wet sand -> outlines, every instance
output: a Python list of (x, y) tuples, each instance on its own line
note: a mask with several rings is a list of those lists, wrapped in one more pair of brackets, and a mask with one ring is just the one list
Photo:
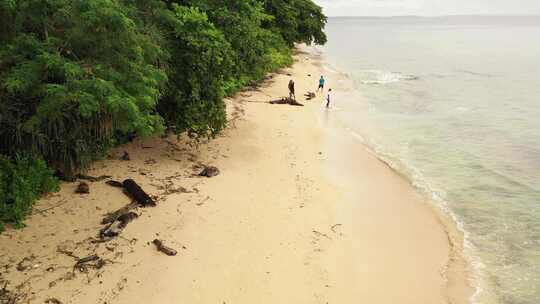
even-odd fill
[[(299, 95), (315, 90), (321, 69), (316, 57), (301, 52), (294, 67), (273, 75), (258, 89), (241, 93), (229, 101), (230, 127), (215, 140), (195, 146), (187, 145), (185, 139), (157, 138), (138, 141), (113, 151), (110, 158), (99, 162), (87, 173), (94, 176), (111, 175), (117, 180), (133, 177), (149, 194), (158, 196), (158, 207), (138, 209), (139, 218), (128, 225), (119, 237), (107, 243), (94, 243), (103, 215), (131, 202), (120, 190), (99, 182), (90, 183), (90, 195), (73, 194), (77, 183), (63, 183), (61, 191), (41, 200), (24, 230), (10, 230), (0, 236), (0, 281), (9, 282), (7, 288), (20, 296), (20, 303), (44, 303), (45, 299), (54, 298), (66, 303), (347, 303), (466, 303), (471, 291), (467, 283), (464, 262), (460, 255), (461, 237), (444, 218), (402, 178), (331, 121), (332, 112), (326, 112), (322, 97), (306, 102)], [(298, 99), (307, 106), (271, 105), (265, 102), (287, 95), (287, 83), (292, 76), (295, 80)], [(90, 267), (83, 271), (72, 269), (77, 258), (98, 254), (107, 263), (101, 268)], [(177, 256), (170, 257), (158, 252), (152, 242), (157, 237), (179, 252)], [(222, 173), (212, 178), (196, 177), (201, 165), (216, 165)], [(118, 159), (127, 150), (132, 158), (129, 162)]]

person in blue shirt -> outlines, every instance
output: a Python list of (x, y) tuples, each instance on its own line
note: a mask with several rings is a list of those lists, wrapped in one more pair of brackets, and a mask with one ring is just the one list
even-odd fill
[(323, 91), (324, 93), (325, 80), (324, 76), (321, 75), (320, 79), (319, 80), (319, 85), (317, 91), (317, 93), (320, 89), (322, 93)]

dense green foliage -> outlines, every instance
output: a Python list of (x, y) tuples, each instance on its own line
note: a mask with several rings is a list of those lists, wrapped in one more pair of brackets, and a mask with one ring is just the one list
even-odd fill
[(41, 156), (48, 165), (69, 175), (84, 168), (128, 135), (146, 136), (158, 134), (167, 128), (178, 134), (186, 132), (193, 138), (213, 137), (226, 125), (224, 97), (263, 77), (268, 72), (292, 63), (292, 46), (296, 43), (325, 43), (326, 38), (323, 31), (326, 21), (321, 9), (310, 0), (0, 0), (0, 155), (13, 158), (20, 153)]
[(321, 8), (310, 0), (267, 0), (265, 3), (266, 12), (272, 16), (269, 23), (270, 28), (274, 29), (279, 32), (285, 41), (291, 46), (295, 43), (302, 42), (308, 44), (316, 43), (317, 44), (325, 44), (328, 39), (322, 30), (325, 26), (327, 19), (322, 12)]
[(52, 176), (52, 172), (43, 160), (27, 156), (17, 155), (12, 159), (0, 156), (0, 231), (3, 230), (4, 223), (9, 223), (21, 228), (24, 217), (31, 212), (33, 203), (44, 193), (51, 192), (57, 190), (58, 184), (58, 180)]

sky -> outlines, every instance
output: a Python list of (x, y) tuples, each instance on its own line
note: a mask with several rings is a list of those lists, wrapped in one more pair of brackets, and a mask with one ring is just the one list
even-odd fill
[(322, 6), (328, 16), (388, 16), (411, 15), (433, 16), (436, 15), (540, 15), (540, 0), (313, 0), (317, 3)]

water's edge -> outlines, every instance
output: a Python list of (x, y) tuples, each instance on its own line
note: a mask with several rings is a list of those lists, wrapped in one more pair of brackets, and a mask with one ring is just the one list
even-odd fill
[[(355, 132), (343, 124), (341, 130), (347, 132), (370, 153), (390, 169), (409, 183), (425, 200), (430, 210), (434, 213), (434, 217), (438, 220), (447, 237), (450, 250), (448, 261), (441, 274), (446, 281), (447, 285), (445, 290), (448, 303), (461, 303), (463, 298), (467, 298), (469, 303), (478, 304), (477, 299), (483, 288), (481, 269), (483, 265), (474, 253), (474, 247), (468, 239), (468, 234), (457, 217), (449, 208), (446, 202), (420, 178), (408, 175), (401, 165), (394, 161), (373, 141)], [(325, 75), (330, 79), (344, 83), (356, 94), (363, 98), (348, 75), (348, 74), (331, 65), (321, 50), (316, 48), (307, 48), (306, 50), (319, 65), (321, 70), (321, 74)], [(463, 283), (463, 275), (467, 280)]]

